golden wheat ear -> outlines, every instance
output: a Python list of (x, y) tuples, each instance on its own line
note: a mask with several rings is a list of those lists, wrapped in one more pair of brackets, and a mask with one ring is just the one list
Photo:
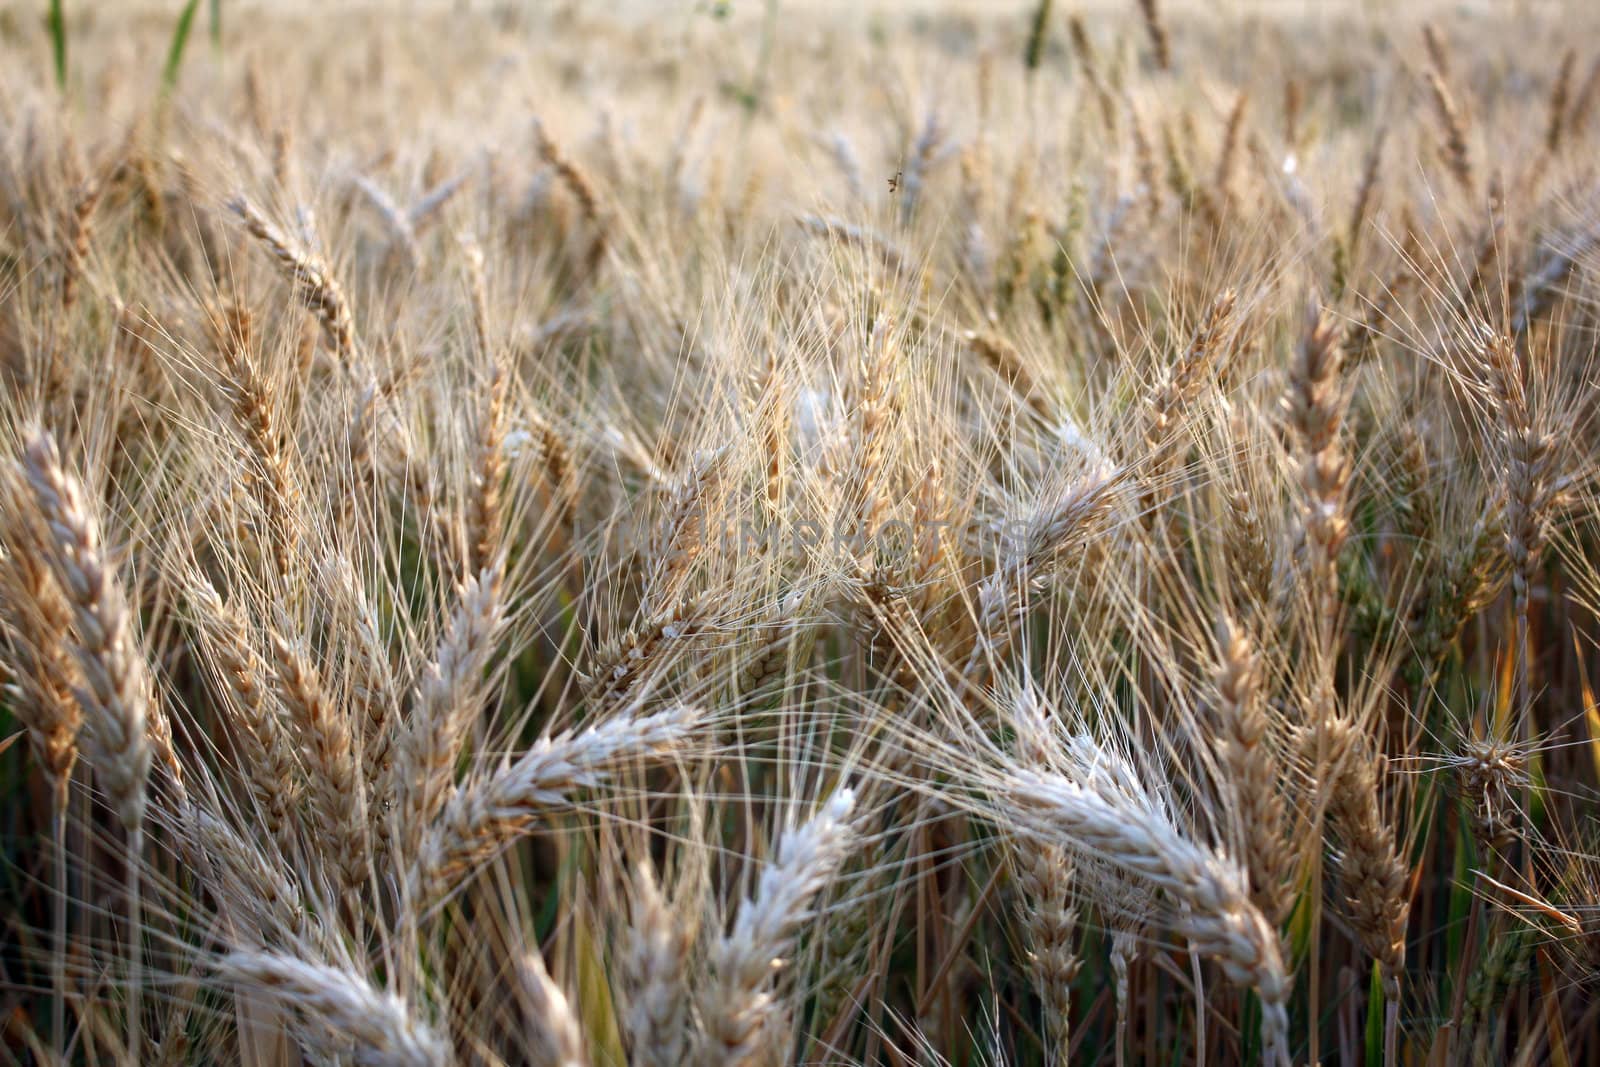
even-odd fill
[(227, 202), (225, 208), (238, 217), (247, 232), (263, 246), (291, 286), (297, 299), (309, 310), (316, 314), (341, 365), (347, 367), (353, 363), (356, 347), (353, 316), (344, 291), (328, 266), (318, 255), (297, 241), (293, 241), (263, 215), (250, 200), (240, 194)]
[(799, 929), (812, 915), (813, 902), (842, 865), (855, 834), (850, 821), (856, 797), (848, 787), (837, 790), (807, 822), (779, 837), (774, 864), (762, 872), (755, 893), (741, 902), (733, 929), (710, 947), (708, 963), (713, 979), (699, 999), (707, 1060), (732, 1067), (759, 1061), (773, 1037), (780, 1006), (770, 992), (774, 974), (783, 966)]

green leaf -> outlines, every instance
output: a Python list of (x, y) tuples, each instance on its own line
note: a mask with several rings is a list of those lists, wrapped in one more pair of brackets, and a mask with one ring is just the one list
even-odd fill
[(1448, 901), (1448, 920), (1446, 942), (1446, 965), (1450, 974), (1457, 973), (1458, 963), (1464, 951), (1473, 951), (1476, 947), (1464, 945), (1467, 920), (1473, 901), (1471, 867), (1481, 861), (1476, 855), (1475, 845), (1463, 819), (1458, 826)]
[(623, 1064), (627, 1062), (617, 1021), (618, 1013), (606, 975), (606, 965), (602, 948), (602, 934), (589, 908), (585, 907), (578, 910), (573, 926), (578, 1011), (592, 1059), (599, 1064)]
[(188, 0), (177, 21), (163, 72), (163, 92), (170, 92), (175, 88), (185, 49), (199, 4), (199, 0)]
[(1365, 1062), (1369, 1064), (1383, 1063), (1385, 1026), (1386, 999), (1384, 995), (1380, 965), (1374, 960), (1371, 976), (1366, 1014), (1365, 1037)]
[(48, 16), (48, 29), (51, 40), (55, 77), (59, 89), (65, 91), (66, 86), (67, 68), (65, 21), (61, 0), (50, 0)]
[(1048, 31), (1053, 0), (1040, 0), (1033, 17), (1024, 53), (1024, 68), (1031, 73), (1039, 68)]

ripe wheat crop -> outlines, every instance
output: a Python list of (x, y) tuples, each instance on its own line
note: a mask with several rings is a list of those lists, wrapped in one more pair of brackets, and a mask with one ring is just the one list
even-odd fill
[(867, 1064), (1600, 1064), (1600, 164), (1600, 17), (1581, 4), (941, 3), (458, 4), (440, 9), (40, 3), (0, 12), (0, 578), (0, 1062), (30, 1064), (692, 1065)]

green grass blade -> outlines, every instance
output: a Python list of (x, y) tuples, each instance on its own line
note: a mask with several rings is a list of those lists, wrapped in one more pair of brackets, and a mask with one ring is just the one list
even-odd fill
[(1053, 0), (1040, 0), (1034, 14), (1024, 53), (1024, 68), (1031, 73), (1039, 69), (1048, 32)]
[(214, 47), (220, 51), (222, 44), (222, 31), (221, 0), (210, 0), (209, 7), (209, 32)]
[(67, 71), (66, 35), (62, 0), (50, 0), (48, 16), (48, 31), (51, 38), (55, 78), (59, 89), (65, 92)]
[(1367, 1003), (1364, 1040), (1365, 1046), (1365, 1062), (1369, 1064), (1378, 1064), (1383, 1062), (1386, 1001), (1382, 986), (1381, 967), (1374, 961), (1371, 973)]
[(199, 0), (188, 0), (177, 21), (163, 72), (163, 90), (169, 92), (175, 88), (185, 49), (199, 4)]

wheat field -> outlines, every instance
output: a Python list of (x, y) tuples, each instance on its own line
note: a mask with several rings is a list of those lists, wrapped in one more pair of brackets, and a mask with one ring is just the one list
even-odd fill
[(38, 3), (0, 10), (0, 612), (0, 1062), (25, 1064), (468, 1065), (1600, 1064), (1600, 382), (1600, 16), (1579, 4), (956, 4), (720, 3), (362, 6)]

